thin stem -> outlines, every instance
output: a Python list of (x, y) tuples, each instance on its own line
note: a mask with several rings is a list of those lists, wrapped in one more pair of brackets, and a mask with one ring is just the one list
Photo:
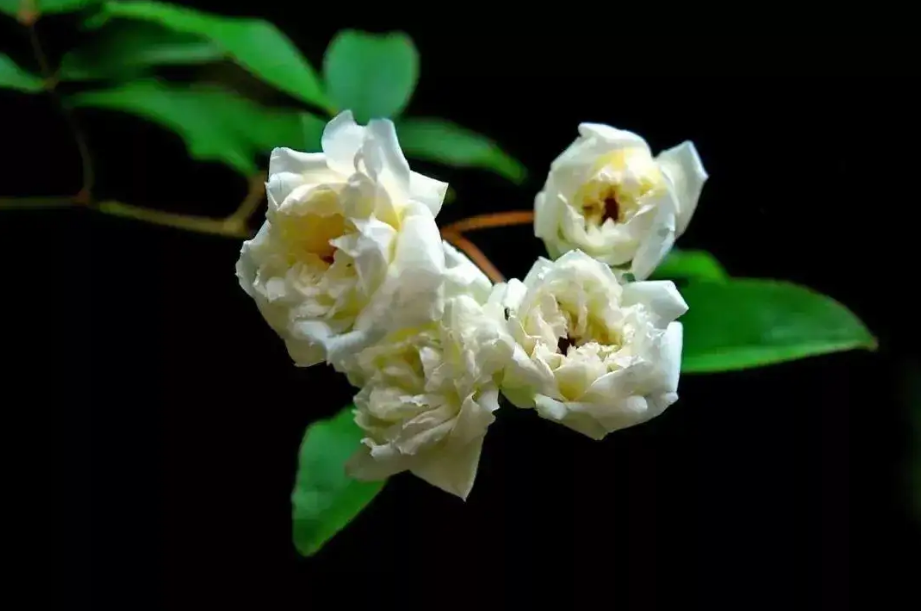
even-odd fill
[(472, 230), (517, 225), (533, 223), (534, 213), (531, 211), (510, 211), (508, 212), (493, 213), (469, 217), (443, 227), (443, 231), (460, 234)]
[(172, 213), (138, 206), (131, 205), (116, 201), (104, 201), (93, 207), (103, 213), (121, 217), (134, 219), (154, 224), (182, 229), (207, 234), (238, 238), (250, 238), (249, 232), (245, 228), (227, 219), (217, 219), (206, 217)]
[(444, 229), (441, 232), (443, 238), (463, 252), (495, 283), (500, 283), (505, 281), (505, 277), (501, 273), (478, 247), (460, 234)]
[(61, 208), (73, 206), (76, 204), (74, 196), (61, 196), (59, 197), (32, 197), (10, 198), (0, 198), (0, 209), (7, 210), (25, 210), (38, 209)]
[(250, 179), (249, 191), (235, 212), (226, 218), (227, 223), (235, 224), (242, 228), (246, 227), (249, 220), (259, 207), (263, 201), (265, 196), (265, 187), (266, 173), (263, 172)]
[(82, 187), (76, 198), (76, 203), (87, 204), (91, 201), (91, 195), (95, 179), (91, 155), (86, 139), (70, 108), (56, 91), (57, 80), (41, 44), (35, 24), (35, 18), (25, 23), (29, 33), (29, 37), (34, 56), (44, 78), (47, 91), (61, 111), (71, 131), (81, 158), (82, 168)]

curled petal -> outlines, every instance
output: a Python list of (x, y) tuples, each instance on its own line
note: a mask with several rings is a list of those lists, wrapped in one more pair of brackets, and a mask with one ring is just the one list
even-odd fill
[(626, 284), (623, 290), (623, 302), (626, 307), (635, 304), (641, 304), (647, 307), (656, 317), (656, 322), (664, 325), (675, 320), (688, 311), (688, 305), (672, 281), (646, 281)]
[(355, 165), (356, 157), (365, 139), (365, 127), (356, 124), (351, 111), (345, 110), (335, 117), (327, 124), (324, 130), (321, 141), (322, 148), (330, 168), (345, 176), (351, 175), (356, 169)]
[(370, 122), (366, 129), (367, 137), (362, 148), (362, 153), (370, 176), (384, 187), (393, 200), (402, 201), (408, 198), (410, 190), (410, 171), (408, 163), (400, 147), (394, 125), (391, 121), (384, 119), (375, 119)]
[(694, 144), (689, 140), (677, 146), (662, 152), (658, 155), (657, 160), (665, 173), (671, 181), (678, 199), (677, 218), (677, 235), (683, 235), (695, 211), (704, 185), (709, 178)]
[(631, 264), (631, 270), (637, 280), (644, 280), (649, 277), (662, 260), (671, 249), (676, 238), (676, 213), (673, 193), (666, 193), (661, 199), (656, 209), (656, 214), (649, 231), (638, 248)]

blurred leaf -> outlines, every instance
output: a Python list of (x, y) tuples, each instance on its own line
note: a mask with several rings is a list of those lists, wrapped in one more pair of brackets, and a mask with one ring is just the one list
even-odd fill
[(314, 70), (287, 37), (271, 23), (258, 19), (227, 17), (208, 14), (184, 7), (155, 2), (134, 2), (128, 3), (106, 2), (100, 20), (93, 20), (93, 26), (113, 17), (141, 20), (159, 24), (176, 32), (203, 37), (218, 45), (233, 59), (255, 75), (290, 95), (325, 109), (331, 108), (328, 99)]
[(728, 279), (728, 274), (712, 254), (702, 250), (686, 250), (672, 249), (664, 260), (657, 268), (651, 277), (655, 279), (693, 279), (719, 281)]
[(293, 537), (296, 548), (303, 555), (308, 556), (317, 552), (324, 544), (361, 512), (382, 489), (384, 482), (362, 482), (348, 477), (345, 472), (345, 463), (359, 447), (362, 436), (362, 430), (355, 424), (351, 405), (332, 418), (315, 423), (308, 428), (301, 446), (299, 456), (299, 465), (292, 497), (293, 511)]
[(339, 109), (352, 111), (357, 122), (366, 123), (372, 118), (395, 117), (405, 108), (411, 98), (418, 78), (419, 66), (418, 53), (410, 37), (400, 32), (379, 35), (352, 30), (345, 30), (338, 33), (330, 43), (325, 53), (323, 67), (324, 78), (330, 98)]
[(253, 175), (257, 170), (254, 160), (257, 155), (269, 153), (275, 146), (288, 146), (302, 150), (317, 150), (323, 121), (307, 113), (264, 108), (231, 92), (214, 87), (199, 87), (184, 85), (171, 86), (157, 81), (138, 81), (120, 85), (110, 89), (80, 93), (69, 98), (72, 104), (79, 107), (96, 107), (131, 113), (155, 122), (176, 132), (184, 139), (191, 157), (222, 162), (248, 176)]
[(459, 167), (476, 167), (491, 170), (519, 184), (526, 179), (526, 171), (523, 165), (500, 149), (498, 145), (488, 138), (442, 119), (422, 118), (416, 119), (410, 118), (398, 122), (397, 131), (401, 146), (407, 155), (421, 159)]
[(24, 92), (33, 93), (42, 91), (44, 88), (44, 82), (41, 78), (30, 73), (24, 70), (5, 54), (0, 53), (0, 87), (15, 89)]
[(102, 0), (38, 0), (38, 4), (40, 13), (59, 13), (76, 11), (89, 6), (100, 4)]
[(682, 371), (688, 373), (716, 372), (757, 367), (817, 355), (860, 348), (875, 350), (876, 340), (857, 317), (841, 304), (828, 297), (807, 288), (782, 281), (750, 279), (733, 279), (720, 282), (692, 281), (680, 291), (689, 305), (689, 311), (680, 319), (684, 326), (684, 338)]
[[(45, 13), (46, 14), (70, 12), (79, 10), (92, 5), (98, 4), (103, 0), (33, 0), (32, 5), (38, 9), (39, 14)], [(21, 8), (25, 4), (24, 0), (0, 0), (0, 12), (4, 12), (14, 16), (18, 14)]]
[(151, 23), (140, 22), (132, 23), (128, 22), (107, 27), (90, 39), (86, 45), (68, 52), (62, 59), (58, 74), (62, 80), (72, 80), (127, 77), (139, 73), (145, 68), (158, 65), (175, 65), (204, 63), (221, 59), (224, 55), (223, 49), (212, 42), (197, 36), (174, 31)]

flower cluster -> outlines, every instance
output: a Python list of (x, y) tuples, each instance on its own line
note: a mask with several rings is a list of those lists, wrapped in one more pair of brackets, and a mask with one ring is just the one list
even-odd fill
[(270, 159), (267, 219), (257, 235), (243, 245), (236, 272), (242, 286), (300, 367), (327, 362), (356, 386), (355, 421), (364, 433), (362, 444), (346, 467), (354, 478), (376, 480), (407, 470), (442, 490), (466, 498), (473, 485), (485, 434), (499, 407), (500, 393), (510, 402), (595, 439), (655, 417), (676, 401), (683, 338), (679, 318), (688, 307), (671, 281), (645, 281), (687, 226), (707, 177), (693, 144), (688, 142), (653, 157), (646, 142), (637, 135), (598, 124), (580, 124), (580, 137), (552, 163), (546, 184), (535, 200), (535, 230), (553, 259), (539, 258), (525, 279), (493, 284), (467, 257), (442, 240), (436, 221), (448, 185), (409, 170), (392, 122), (378, 119), (360, 127), (347, 110), (329, 122), (322, 137), (322, 153), (302, 153), (283, 148), (274, 150)]

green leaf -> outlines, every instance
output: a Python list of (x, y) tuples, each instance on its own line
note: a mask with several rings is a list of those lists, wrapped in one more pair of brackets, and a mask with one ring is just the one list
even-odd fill
[(330, 110), (331, 106), (314, 70), (288, 38), (272, 24), (261, 19), (227, 17), (203, 13), (184, 7), (155, 2), (107, 2), (103, 7), (102, 20), (116, 17), (156, 23), (177, 32), (206, 38), (222, 48), (228, 56), (257, 76), (281, 90), (308, 103)]
[(861, 348), (876, 350), (876, 340), (858, 318), (844, 306), (830, 298), (807, 288), (783, 281), (751, 279), (732, 279), (721, 282), (692, 281), (680, 291), (689, 305), (689, 311), (681, 318), (684, 328), (682, 371), (688, 373), (716, 372), (751, 368), (823, 354)]
[(401, 146), (407, 156), (459, 167), (475, 167), (491, 170), (519, 184), (526, 179), (526, 171), (523, 165), (500, 149), (496, 143), (486, 137), (461, 127), (446, 120), (429, 118), (405, 119), (396, 126)]
[(44, 88), (44, 83), (42, 79), (24, 70), (5, 54), (0, 53), (0, 87), (13, 89), (24, 92), (30, 93), (41, 92)]
[(652, 276), (653, 279), (691, 279), (720, 281), (728, 279), (728, 274), (712, 254), (702, 250), (686, 250), (672, 249), (663, 261), (656, 269)]
[(108, 27), (89, 40), (87, 44), (64, 55), (58, 73), (61, 80), (75, 80), (109, 78), (122, 78), (142, 72), (146, 68), (159, 65), (176, 65), (204, 63), (218, 60), (225, 56), (223, 49), (212, 42), (197, 36), (174, 31), (152, 23), (139, 22), (133, 23), (128, 22)]
[(110, 89), (80, 93), (71, 97), (69, 102), (78, 107), (96, 107), (131, 113), (155, 122), (176, 132), (183, 138), (191, 156), (198, 159), (222, 162), (248, 176), (256, 173), (255, 156), (268, 153), (275, 146), (289, 146), (303, 150), (317, 150), (319, 138), (317, 125), (324, 122), (306, 113), (264, 108), (232, 93), (215, 87), (173, 86), (157, 81), (138, 81), (123, 84)]
[[(101, 0), (32, 0), (31, 5), (37, 9), (39, 14), (48, 14), (70, 12), (76, 11), (96, 4), (100, 4)], [(21, 8), (29, 0), (0, 0), (0, 11), (15, 16), (20, 12)]]
[(298, 470), (292, 495), (294, 544), (301, 554), (307, 556), (314, 554), (332, 537), (349, 523), (382, 489), (384, 482), (363, 482), (349, 478), (345, 472), (345, 463), (358, 448), (362, 437), (362, 432), (354, 422), (351, 405), (330, 419), (315, 423), (308, 428), (300, 449)]
[(351, 30), (345, 30), (338, 33), (330, 43), (324, 56), (323, 73), (329, 96), (339, 109), (351, 109), (358, 123), (365, 123), (374, 118), (395, 117), (406, 107), (414, 91), (419, 71), (419, 58), (418, 53), (410, 37), (402, 32), (396, 32), (380, 35)]
[(95, 5), (100, 4), (101, 0), (38, 0), (39, 11), (46, 14), (57, 13), (71, 12)]

